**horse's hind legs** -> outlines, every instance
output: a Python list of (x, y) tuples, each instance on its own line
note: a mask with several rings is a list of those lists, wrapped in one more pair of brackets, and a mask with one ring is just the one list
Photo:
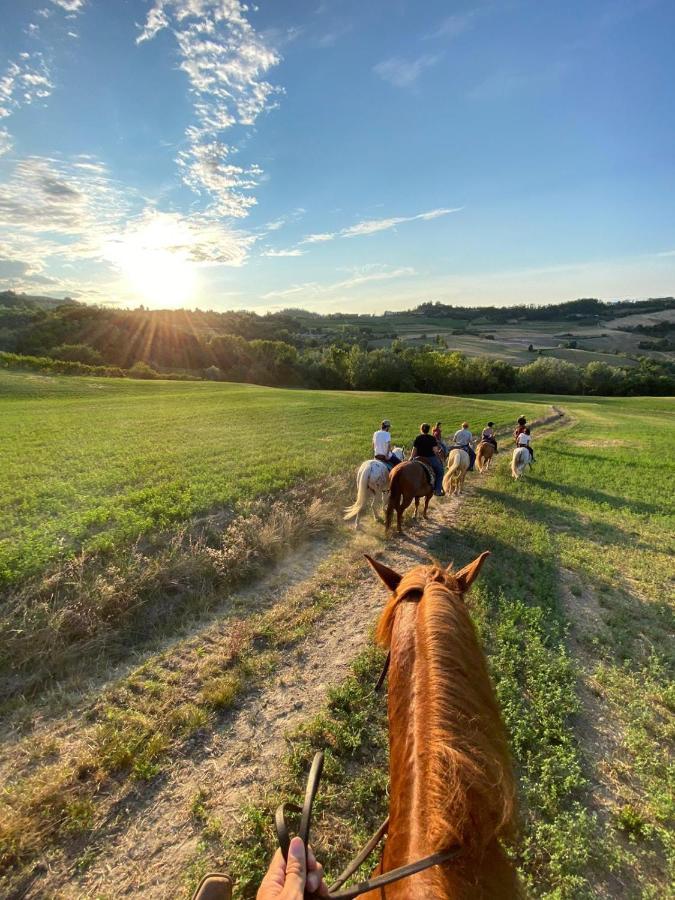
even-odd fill
[(425, 498), (425, 503), (423, 512), (423, 516), (426, 520), (428, 517), (428, 508), (431, 497), (431, 495), (427, 495)]
[(415, 503), (414, 519), (416, 520), (418, 519), (419, 509), (419, 497), (415, 497), (414, 501)]

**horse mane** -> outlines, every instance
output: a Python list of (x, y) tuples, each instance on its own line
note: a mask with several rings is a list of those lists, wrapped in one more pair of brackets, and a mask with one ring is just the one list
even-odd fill
[(429, 793), (429, 817), (425, 826), (432, 848), (443, 849), (451, 843), (461, 844), (465, 851), (481, 855), (492, 839), (513, 837), (517, 812), (515, 786), (506, 734), (488, 671), (485, 656), (455, 577), (439, 565), (417, 567), (404, 576), (387, 603), (378, 623), (376, 637), (380, 644), (390, 648), (399, 604), (407, 600), (419, 602), (415, 624), (415, 677), (424, 679), (422, 688), (415, 691), (415, 702), (423, 705), (420, 714), (424, 729), (424, 777)]

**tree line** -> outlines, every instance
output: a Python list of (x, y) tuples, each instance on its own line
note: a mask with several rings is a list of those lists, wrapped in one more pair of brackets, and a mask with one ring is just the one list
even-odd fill
[[(540, 357), (521, 368), (492, 358), (472, 358), (458, 352), (448, 353), (428, 347), (406, 349), (396, 341), (390, 348), (367, 351), (357, 346), (346, 348), (335, 345), (302, 351), (282, 341), (246, 340), (236, 335), (219, 335), (208, 342), (211, 363), (197, 374), (185, 372), (161, 373), (144, 361), (137, 361), (128, 369), (116, 366), (93, 365), (74, 358), (40, 357), (0, 352), (0, 366), (9, 369), (28, 369), (59, 374), (134, 378), (230, 381), (276, 386), (342, 390), (361, 390), (447, 394), (529, 393), (618, 396), (671, 395), (675, 392), (675, 376), (672, 368), (643, 357), (637, 366), (629, 369), (596, 362), (581, 366), (551, 357)], [(63, 345), (64, 355), (89, 357), (87, 345)]]

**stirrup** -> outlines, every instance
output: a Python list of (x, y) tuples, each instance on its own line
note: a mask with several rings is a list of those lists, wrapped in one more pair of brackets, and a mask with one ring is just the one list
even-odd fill
[(193, 895), (192, 900), (232, 900), (233, 883), (230, 876), (220, 873), (212, 873), (204, 876), (197, 887)]

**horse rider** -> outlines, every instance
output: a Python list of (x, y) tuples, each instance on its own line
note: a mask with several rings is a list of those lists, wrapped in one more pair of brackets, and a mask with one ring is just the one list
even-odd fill
[(517, 426), (514, 432), (514, 439), (517, 446), (518, 442), (518, 438), (521, 433), (524, 433), (527, 423), (526, 416), (520, 416), (517, 421)]
[(375, 431), (372, 439), (374, 454), (374, 458), (385, 463), (390, 471), (397, 465), (400, 460), (391, 453), (391, 439), (390, 430), (391, 426), (389, 420), (382, 421), (380, 430)]
[(530, 427), (524, 427), (523, 431), (519, 433), (519, 434), (516, 440), (517, 447), (525, 447), (528, 449), (530, 456), (530, 463), (535, 463), (533, 449), (531, 445)]
[(476, 455), (472, 445), (473, 443), (473, 436), (470, 430), (467, 422), (463, 422), (460, 430), (455, 433), (453, 439), (455, 447), (466, 451), (469, 455), (470, 463), (468, 471), (473, 471)]
[(437, 454), (440, 449), (439, 441), (430, 433), (430, 425), (424, 422), (420, 427), (420, 432), (414, 440), (412, 450), (411, 459), (418, 458), (429, 465), (433, 469), (435, 476), (435, 496), (444, 496), (442, 485), (444, 474), (444, 466)]
[(488, 422), (485, 428), (483, 428), (481, 435), (481, 441), (489, 443), (493, 446), (497, 453), (497, 442), (494, 430), (494, 422)]
[(448, 452), (448, 447), (442, 439), (441, 423), (439, 420), (435, 425), (432, 431), (432, 434), (436, 439), (444, 455), (447, 456)]

